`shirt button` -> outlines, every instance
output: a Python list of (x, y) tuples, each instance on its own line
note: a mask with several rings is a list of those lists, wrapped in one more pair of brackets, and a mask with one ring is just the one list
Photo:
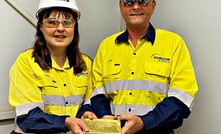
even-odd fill
[(134, 55), (136, 55), (135, 51), (133, 54)]
[(131, 72), (132, 76), (134, 73), (135, 72)]
[(66, 86), (66, 84), (63, 85)]
[(131, 112), (131, 108), (129, 108), (128, 111)]
[(132, 95), (131, 91), (129, 94), (130, 95)]
[(67, 103), (69, 102), (65, 102), (65, 105), (69, 104)]

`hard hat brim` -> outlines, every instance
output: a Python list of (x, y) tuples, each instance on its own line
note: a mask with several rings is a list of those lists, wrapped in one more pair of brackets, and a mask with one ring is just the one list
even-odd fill
[[(48, 8), (41, 8), (43, 9), (39, 9), (36, 13), (35, 16), (38, 20), (39, 18), (39, 13), (43, 11), (43, 10), (50, 9)], [(78, 11), (73, 9), (70, 9), (77, 14), (77, 20), (79, 20), (81, 15), (82, 14)]]
[(39, 6), (37, 11), (35, 15), (38, 20), (39, 18), (39, 16), (40, 12), (41, 12), (46, 9), (48, 9), (54, 7), (66, 8), (70, 9), (76, 13), (77, 15), (77, 20), (81, 19), (80, 18), (81, 13), (80, 12), (78, 8), (75, 0), (71, 0), (68, 2), (66, 2), (62, 0), (57, 1), (49, 0), (41, 0), (39, 4)]

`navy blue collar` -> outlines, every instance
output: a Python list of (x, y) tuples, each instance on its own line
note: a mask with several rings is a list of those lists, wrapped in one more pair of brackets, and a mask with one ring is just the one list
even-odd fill
[[(147, 31), (146, 35), (143, 37), (141, 38), (144, 39), (146, 38), (149, 42), (150, 40), (153, 46), (155, 39), (155, 30), (151, 23), (150, 24)], [(118, 44), (123, 43), (121, 42), (128, 43), (128, 39), (129, 35), (128, 37), (128, 31), (127, 30), (121, 34), (116, 38), (115, 43)]]
[[(47, 63), (50, 68), (52, 68), (52, 61), (51, 57), (47, 57), (49, 58), (46, 58), (45, 62)], [(69, 62), (69, 66), (72, 67), (75, 65), (71, 59), (71, 58), (68, 57)]]
[[(49, 56), (45, 58), (45, 62), (47, 63), (50, 68), (52, 68), (52, 60), (50, 56)], [(75, 60), (72, 60), (74, 59), (70, 57), (72, 56), (68, 56), (69, 66), (71, 67), (75, 66)]]

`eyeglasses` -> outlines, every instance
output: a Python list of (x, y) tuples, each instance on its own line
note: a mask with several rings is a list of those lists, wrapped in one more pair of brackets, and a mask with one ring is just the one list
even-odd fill
[(63, 24), (63, 27), (68, 28), (73, 28), (75, 25), (76, 21), (73, 19), (64, 19), (61, 21), (56, 20), (58, 19), (52, 18), (48, 18), (43, 20), (43, 25), (44, 23), (45, 27), (52, 28), (57, 28), (61, 22), (62, 26)]
[(148, 5), (151, 1), (153, 2), (153, 0), (124, 0), (120, 0), (123, 1), (124, 5), (130, 7), (132, 7), (134, 5), (135, 1), (138, 2), (139, 6), (144, 6)]

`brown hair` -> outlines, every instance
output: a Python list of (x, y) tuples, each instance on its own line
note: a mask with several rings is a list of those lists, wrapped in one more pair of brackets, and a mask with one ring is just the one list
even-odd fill
[(69, 60), (69, 63), (72, 63), (74, 71), (73, 71), (75, 75), (81, 72), (86, 70), (86, 64), (81, 54), (79, 47), (79, 35), (77, 18), (77, 14), (71, 10), (67, 8), (50, 8), (45, 10), (44, 10), (39, 13), (39, 19), (37, 23), (37, 29), (35, 37), (36, 39), (33, 47), (34, 51), (33, 51), (32, 55), (35, 59), (35, 60), (43, 70), (49, 70), (51, 67), (48, 63), (51, 59), (49, 50), (48, 50), (45, 39), (41, 30), (40, 31), (40, 27), (42, 24), (43, 18), (45, 18), (49, 17), (51, 12), (54, 11), (58, 12), (58, 13), (67, 16), (65, 17), (69, 17), (68, 14), (71, 13), (76, 21), (74, 32), (74, 38), (70, 45), (67, 47), (66, 52), (67, 56)]

